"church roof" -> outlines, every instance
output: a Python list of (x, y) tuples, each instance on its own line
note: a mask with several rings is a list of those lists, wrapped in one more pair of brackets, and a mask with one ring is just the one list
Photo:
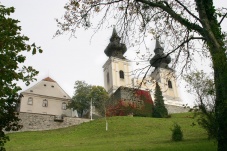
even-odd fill
[(158, 39), (156, 39), (156, 43), (154, 51), (156, 53), (162, 53), (164, 49), (163, 50), (163, 46), (162, 48)]
[(24, 93), (36, 95), (46, 96), (51, 97), (63, 99), (71, 99), (71, 98), (60, 86), (56, 81), (49, 77), (47, 77), (45, 78), (30, 88), (29, 88), (26, 90), (22, 92), (22, 94)]
[(104, 51), (105, 54), (109, 57), (116, 57), (122, 59), (126, 59), (123, 56), (123, 55), (127, 50), (126, 45), (122, 43), (120, 43), (121, 38), (118, 35), (114, 26), (113, 30), (112, 35), (110, 39), (110, 42)]
[(171, 57), (170, 56), (165, 54), (164, 51), (164, 50), (161, 46), (158, 39), (156, 39), (156, 45), (154, 50), (155, 54), (151, 60), (150, 61), (151, 66), (156, 67), (154, 68), (159, 68), (159, 67), (163, 68), (167, 68), (169, 69), (168, 65), (171, 61)]

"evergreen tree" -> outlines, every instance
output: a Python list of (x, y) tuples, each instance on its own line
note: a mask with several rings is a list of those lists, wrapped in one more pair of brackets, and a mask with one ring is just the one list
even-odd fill
[(163, 98), (161, 89), (158, 83), (159, 82), (156, 82), (155, 95), (154, 106), (153, 117), (161, 118), (166, 117), (167, 117), (168, 113), (168, 112), (164, 104), (164, 100)]

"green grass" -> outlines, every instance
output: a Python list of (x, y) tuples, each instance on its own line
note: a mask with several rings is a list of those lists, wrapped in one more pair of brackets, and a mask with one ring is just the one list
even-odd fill
[[(85, 150), (98, 151), (148, 151), (152, 150), (157, 151), (212, 151), (216, 150), (217, 144), (213, 141), (207, 140), (207, 135), (205, 131), (197, 125), (191, 126), (192, 122), (196, 120), (190, 117), (193, 116), (189, 113), (183, 114), (175, 114), (170, 118), (158, 119), (154, 118), (132, 117), (113, 117), (107, 119), (109, 127), (108, 131), (105, 130), (105, 120), (103, 119), (96, 120), (76, 126), (62, 129), (46, 131), (13, 133), (9, 134), (11, 141), (6, 143), (6, 147), (7, 151), (71, 151), (80, 150), (87, 151)], [(184, 136), (184, 140), (180, 142), (171, 142), (171, 132), (170, 128), (172, 128), (174, 122), (177, 122), (182, 128)]]

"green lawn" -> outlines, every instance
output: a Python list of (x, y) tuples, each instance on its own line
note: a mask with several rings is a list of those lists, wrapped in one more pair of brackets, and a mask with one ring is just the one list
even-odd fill
[[(116, 117), (108, 118), (108, 131), (105, 130), (105, 120), (103, 119), (96, 120), (76, 126), (62, 129), (36, 132), (27, 132), (13, 133), (9, 134), (11, 141), (6, 143), (6, 147), (7, 151), (73, 151), (77, 150), (105, 151), (148, 151), (152, 150), (157, 151), (212, 151), (216, 150), (217, 144), (213, 141), (207, 140), (207, 136), (205, 131), (197, 125), (191, 126), (192, 122), (196, 120), (190, 117), (193, 114), (175, 114), (170, 118), (158, 119), (154, 118), (132, 117)], [(184, 136), (184, 140), (181, 142), (171, 142), (171, 132), (170, 128), (172, 127), (174, 122), (177, 122), (182, 128)]]

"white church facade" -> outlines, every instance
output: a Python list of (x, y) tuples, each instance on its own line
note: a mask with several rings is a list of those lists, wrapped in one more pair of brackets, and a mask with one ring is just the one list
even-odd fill
[(187, 110), (183, 108), (183, 103), (179, 96), (178, 88), (174, 70), (168, 67), (168, 65), (171, 61), (170, 55), (164, 55), (164, 50), (160, 45), (158, 40), (156, 40), (156, 45), (154, 49), (155, 55), (150, 61), (150, 65), (154, 67), (154, 70), (144, 79), (140, 78), (134, 79), (136, 78), (131, 77), (132, 69), (130, 61), (123, 56), (127, 49), (125, 44), (120, 43), (120, 38), (117, 34), (116, 30), (114, 27), (112, 35), (110, 39), (110, 42), (104, 52), (109, 57), (103, 66), (104, 82), (104, 87), (109, 94), (110, 95), (114, 94), (119, 87), (136, 88), (142, 90), (150, 91), (152, 99), (154, 100), (155, 83), (157, 82), (161, 88), (165, 102), (164, 102), (169, 112), (169, 113), (186, 112)]

